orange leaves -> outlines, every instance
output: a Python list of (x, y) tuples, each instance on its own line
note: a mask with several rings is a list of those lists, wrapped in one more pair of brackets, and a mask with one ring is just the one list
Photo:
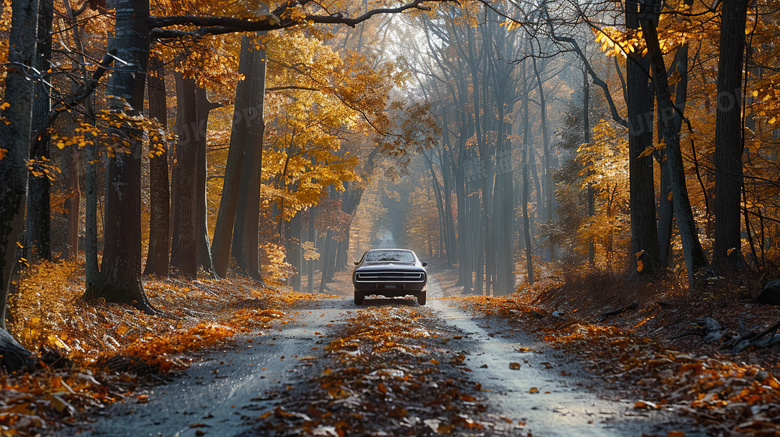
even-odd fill
[(596, 325), (570, 319), (554, 318), (513, 298), (469, 298), (468, 302), (472, 308), (492, 316), (508, 317), (541, 332), (546, 340), (554, 346), (578, 355), (581, 362), (611, 381), (626, 381), (627, 387), (636, 390), (635, 410), (671, 409), (699, 419), (702, 423), (721, 425), (736, 433), (776, 432), (777, 426), (768, 419), (780, 403), (780, 382), (770, 373), (757, 366), (750, 366), (720, 358), (716, 359), (676, 351), (650, 337), (643, 337), (613, 326)]
[[(58, 423), (79, 411), (113, 402), (118, 396), (117, 392), (130, 393), (137, 378), (122, 371), (127, 368), (164, 372), (183, 367), (192, 351), (215, 346), (227, 341), (239, 332), (255, 328), (267, 328), (273, 321), (286, 317), (285, 308), (296, 300), (312, 297), (275, 288), (257, 289), (252, 281), (244, 279), (189, 281), (148, 278), (144, 285), (150, 299), (165, 315), (152, 317), (124, 306), (97, 302), (88, 304), (82, 301), (84, 266), (69, 262), (43, 262), (25, 268), (9, 303), (15, 321), (7, 329), (29, 350), (58, 357), (73, 366), (67, 370), (45, 369), (32, 374), (11, 376), (0, 374), (0, 435), (7, 435), (12, 428), (27, 431)], [(114, 366), (114, 370), (103, 374), (105, 368)]]

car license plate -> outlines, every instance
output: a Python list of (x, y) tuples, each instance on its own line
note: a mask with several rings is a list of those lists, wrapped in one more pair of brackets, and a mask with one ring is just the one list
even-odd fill
[(385, 285), (384, 288), (387, 289), (395, 289), (396, 287), (396, 285)]

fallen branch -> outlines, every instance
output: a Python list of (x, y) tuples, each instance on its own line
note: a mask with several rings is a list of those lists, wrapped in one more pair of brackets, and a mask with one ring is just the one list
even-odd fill
[(639, 302), (634, 300), (631, 304), (624, 306), (620, 308), (602, 313), (602, 316), (599, 323), (603, 323), (605, 320), (611, 316), (616, 316), (621, 314), (626, 311), (633, 311), (639, 309)]

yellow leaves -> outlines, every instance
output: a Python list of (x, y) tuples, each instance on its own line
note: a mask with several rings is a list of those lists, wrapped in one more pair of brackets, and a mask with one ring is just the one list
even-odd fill
[(4, 159), (7, 155), (8, 151), (7, 149), (0, 148), (0, 160)]
[(607, 27), (600, 29), (594, 29), (596, 42), (601, 45), (601, 50), (609, 56), (619, 56), (626, 57), (627, 54), (638, 50), (644, 50), (644, 41), (641, 37), (641, 32), (625, 32), (613, 27)]
[(506, 27), (506, 32), (511, 32), (516, 29), (521, 27), (522, 26), (518, 21), (514, 20), (508, 18), (507, 20), (499, 24), (502, 26)]
[(314, 242), (310, 241), (304, 241), (301, 245), (303, 252), (303, 258), (307, 261), (311, 261), (319, 259), (320, 255), (318, 250), (315, 246)]
[(640, 272), (643, 270), (643, 261), (641, 260), (637, 260), (637, 265), (636, 269), (639, 273)]
[(8, 102), (2, 102), (4, 103), (0, 104), (0, 111), (3, 111), (9, 107), (10, 107), (10, 103)]
[(650, 155), (656, 151), (656, 148), (653, 146), (648, 146), (646, 149), (641, 152), (638, 156), (638, 158), (643, 158)]
[(34, 177), (47, 177), (51, 181), (55, 181), (55, 175), (61, 173), (60, 167), (49, 163), (52, 161), (43, 155), (40, 160), (32, 159), (28, 160), (27, 165), (28, 170)]

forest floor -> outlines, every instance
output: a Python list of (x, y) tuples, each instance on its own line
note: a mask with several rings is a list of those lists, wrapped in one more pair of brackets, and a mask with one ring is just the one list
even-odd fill
[[(640, 399), (635, 406), (639, 409), (665, 409), (689, 416), (708, 428), (711, 435), (780, 435), (780, 346), (765, 347), (778, 333), (765, 331), (780, 321), (780, 307), (755, 303), (755, 297), (761, 290), (759, 280), (724, 281), (694, 293), (687, 292), (673, 279), (651, 284), (632, 283), (601, 272), (560, 279), (552, 278), (504, 297), (470, 297), (468, 307), (481, 313), (506, 319), (528, 331), (534, 332), (555, 348), (572, 354), (590, 371), (612, 384), (626, 396)], [(764, 333), (761, 342), (744, 340)]]
[[(11, 303), (16, 319), (10, 331), (29, 348), (41, 351), (42, 362), (32, 372), (0, 376), (0, 435), (139, 435), (139, 428), (152, 435), (595, 435), (778, 435), (780, 418), (777, 348), (749, 348), (736, 354), (722, 346), (730, 336), (748, 329), (761, 330), (780, 318), (779, 310), (715, 294), (692, 298), (672, 287), (649, 290), (599, 276), (569, 281), (570, 287), (549, 281), (504, 297), (462, 296), (455, 271), (433, 267), (428, 306), (421, 307), (410, 299), (367, 299), (367, 306), (354, 306), (348, 273), (340, 274), (324, 295), (297, 294), (284, 287), (261, 289), (244, 278), (186, 280), (146, 278), (146, 291), (160, 313), (146, 316), (126, 307), (80, 302), (80, 269), (64, 263), (31, 268)], [(722, 332), (705, 340), (701, 326), (706, 316), (718, 321)]]
[(148, 277), (144, 279), (145, 292), (158, 313), (151, 315), (140, 312), (128, 306), (83, 301), (84, 266), (66, 262), (43, 263), (27, 267), (18, 282), (17, 289), (9, 298), (11, 320), (8, 331), (38, 357), (38, 363), (24, 371), (11, 374), (0, 371), (0, 436), (33, 435), (74, 435), (73, 430), (92, 415), (117, 402), (146, 402), (146, 396), (138, 392), (141, 388), (170, 382), (178, 374), (200, 360), (207, 353), (233, 343), (236, 337), (289, 321), (289, 309), (299, 301), (315, 299), (316, 296), (294, 293), (285, 288), (260, 288), (256, 282), (237, 276), (216, 280), (204, 277), (194, 280)]

